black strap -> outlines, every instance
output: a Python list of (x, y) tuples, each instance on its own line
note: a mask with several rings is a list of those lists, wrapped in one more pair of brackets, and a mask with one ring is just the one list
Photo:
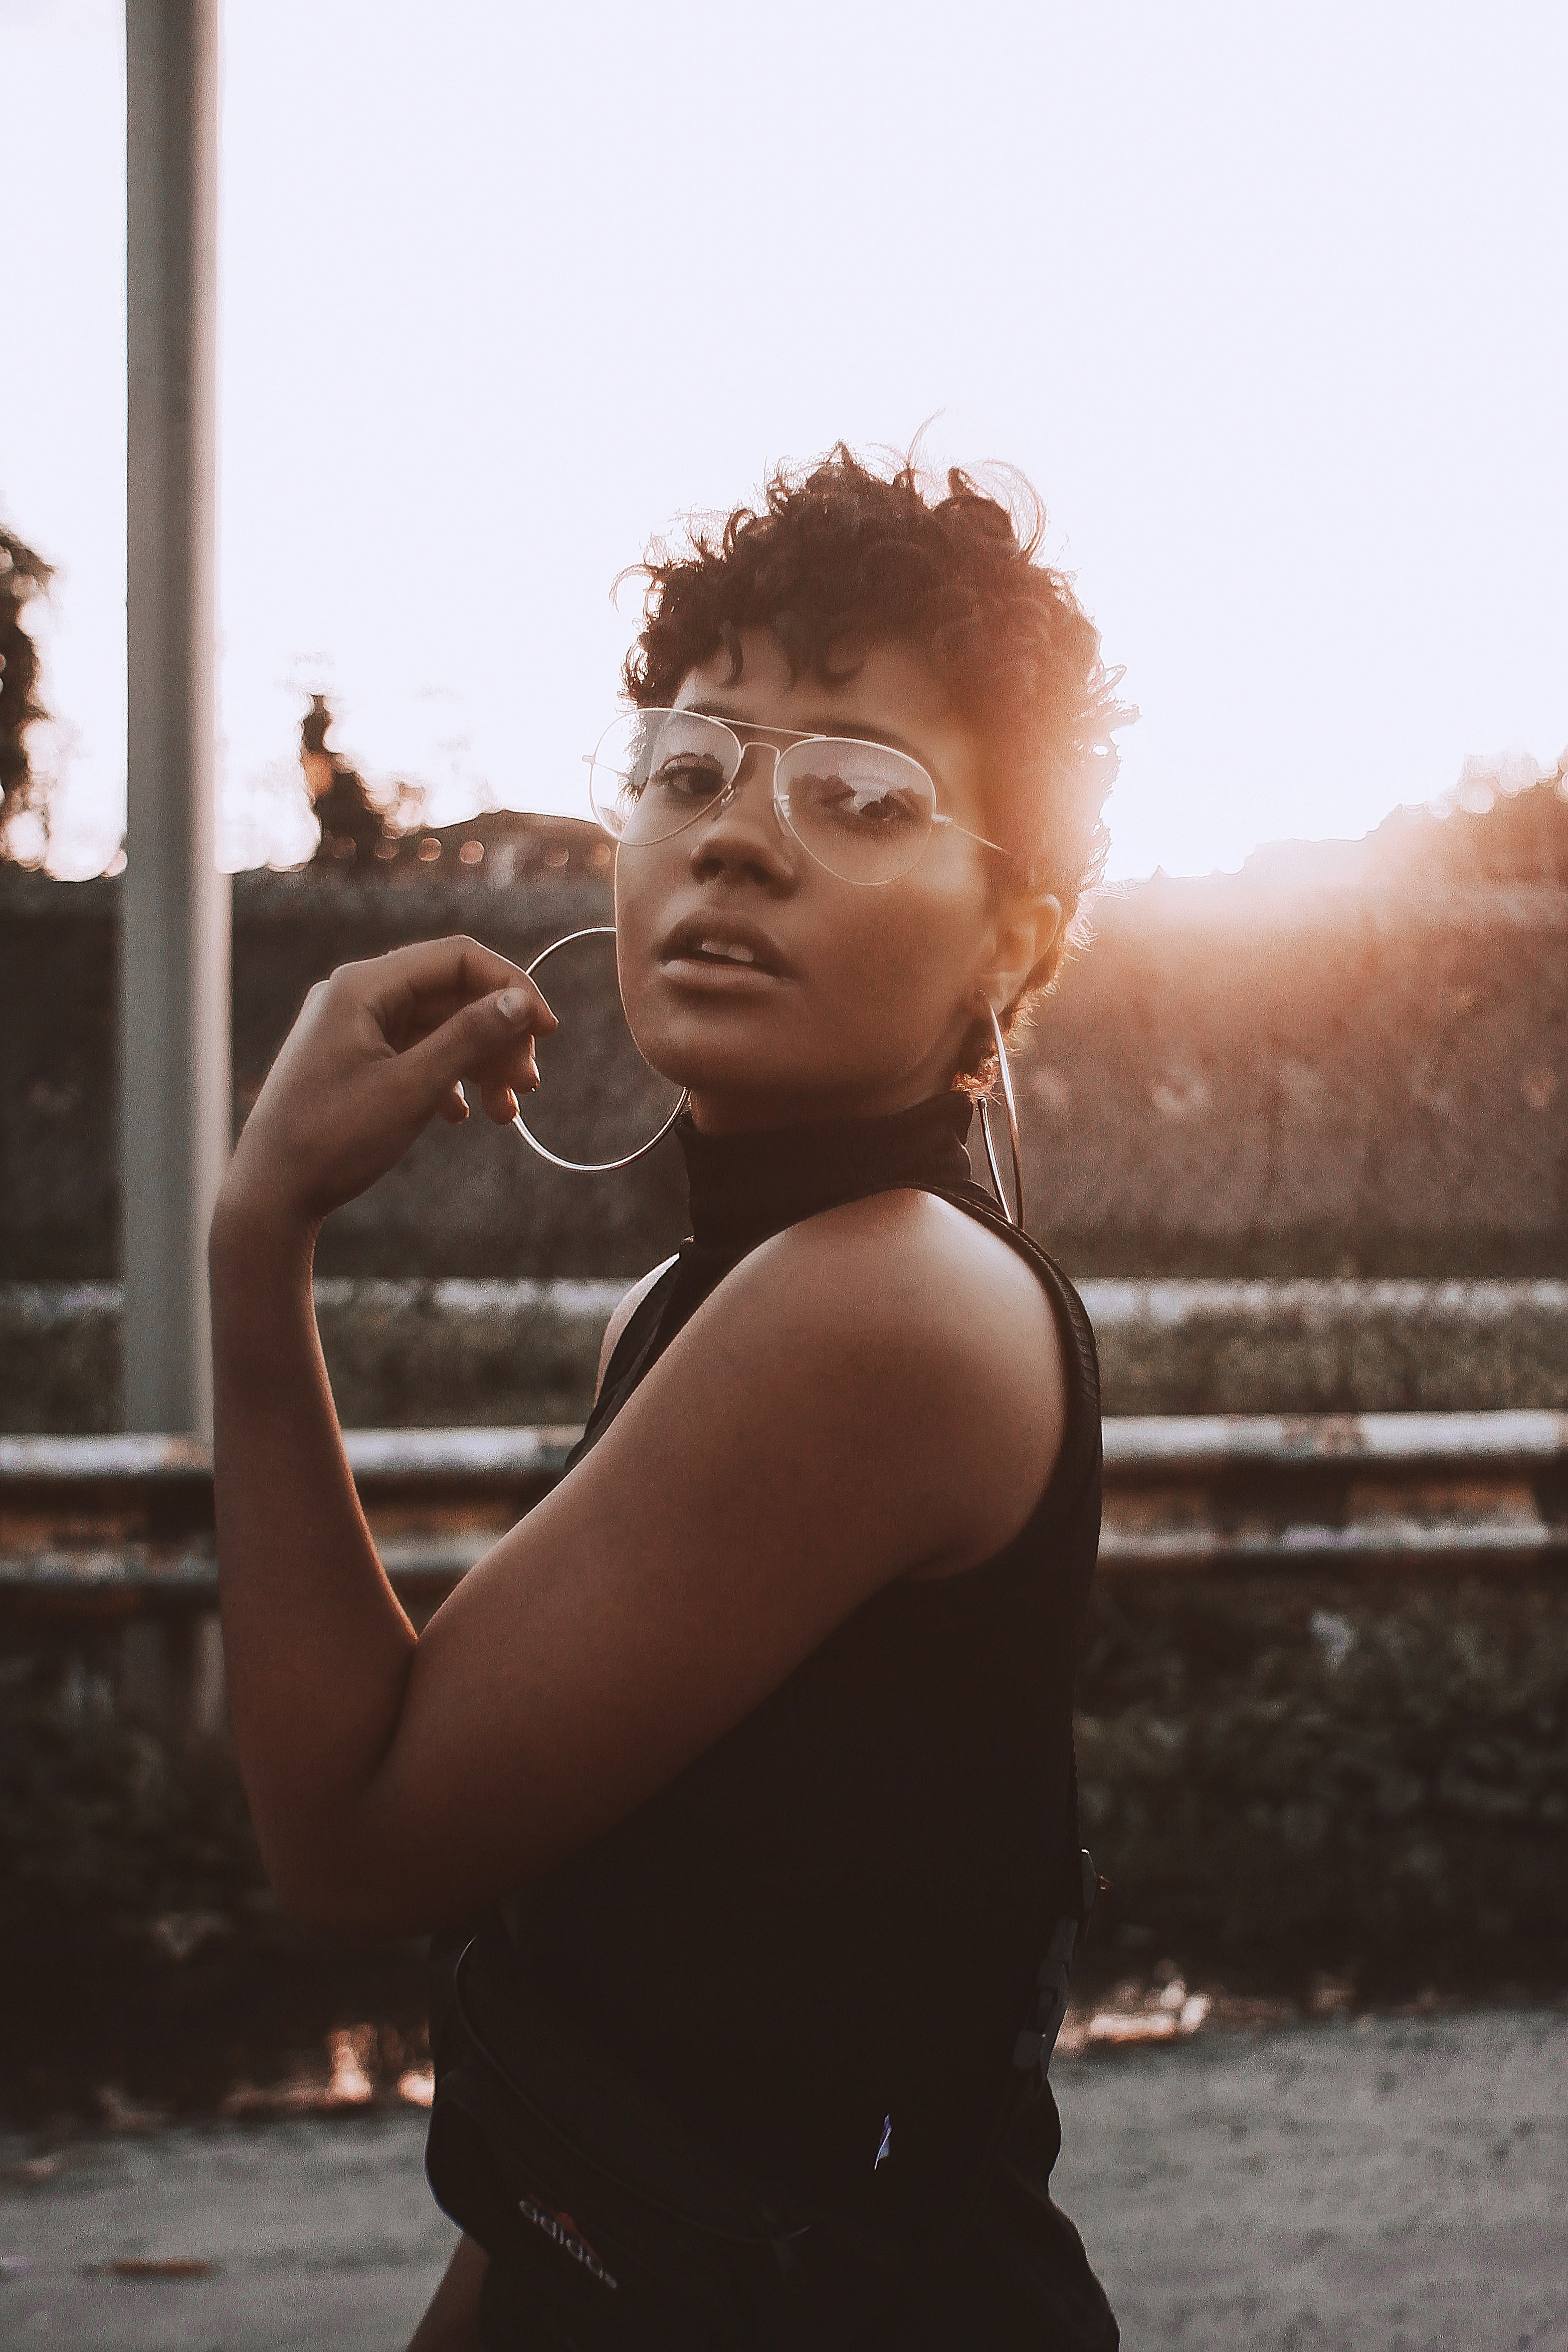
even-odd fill
[[(1061, 1904), (1047, 1950), (1037, 1974), (1033, 2011), (1016, 2037), (1002, 2126), (993, 2146), (997, 2148), (1019, 2115), (1045, 2093), (1050, 2060), (1066, 2014), (1071, 1968), (1100, 1884), (1095, 1865), (1081, 1839), (1075, 1743), (1069, 1717), (1064, 1874), (1059, 1899)], [(975, 1186), (942, 1192), (939, 1195), (974, 1217), (1025, 1256), (1060, 1307), (1079, 1361), (1084, 1395), (1093, 1412), (1093, 1460), (1098, 1463), (1099, 1367), (1092, 1331), (1076, 1293), (1049, 1255), (1034, 1238), (1012, 1223), (991, 1198)]]

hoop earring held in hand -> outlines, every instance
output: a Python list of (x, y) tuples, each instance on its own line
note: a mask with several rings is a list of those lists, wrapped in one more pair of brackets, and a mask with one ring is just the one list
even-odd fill
[[(577, 1173), (612, 1172), (627, 1167), (654, 1149), (669, 1132), (689, 1104), (689, 1095), (684, 1089), (671, 1114), (650, 1139), (627, 1154), (604, 1162), (587, 1163), (567, 1160), (552, 1151), (530, 1131), (519, 1110), (511, 1123), (520, 1136), (538, 1156), (558, 1170)], [(543, 963), (562, 949), (593, 937), (615, 937), (614, 925), (588, 927), (566, 935), (546, 947), (526, 968), (526, 976), (531, 980)]]
[(1008, 1223), (1022, 1231), (1025, 1223), (1025, 1204), (1020, 1139), (1013, 1081), (1000, 1024), (994, 1007), (988, 1008), (1003, 1097), (1008, 1122), (1016, 1207), (1010, 1207), (1004, 1190), (992, 1134), (989, 1097), (982, 1095), (979, 1104), (984, 1141), (993, 1184), (1000, 1207)]

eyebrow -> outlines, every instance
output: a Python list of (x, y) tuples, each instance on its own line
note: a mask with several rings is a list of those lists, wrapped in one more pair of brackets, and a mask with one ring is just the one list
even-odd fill
[(775, 732), (868, 741), (900, 752), (926, 770), (939, 785), (943, 780), (930, 753), (892, 731), (865, 722), (806, 718), (805, 723), (797, 727), (771, 726), (710, 702), (698, 702), (685, 707), (696, 715), (709, 717), (726, 724), (737, 725), (762, 733)]

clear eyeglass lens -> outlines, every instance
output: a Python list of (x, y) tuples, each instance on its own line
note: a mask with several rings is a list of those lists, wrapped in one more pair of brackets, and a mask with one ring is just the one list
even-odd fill
[[(886, 883), (908, 872), (919, 859), (931, 833), (936, 797), (931, 779), (917, 761), (892, 749), (847, 739), (814, 739), (783, 749), (777, 761), (774, 788), (780, 813), (804, 850), (837, 877), (864, 886)], [(735, 734), (723, 723), (693, 712), (650, 709), (627, 712), (610, 725), (592, 757), (590, 792), (595, 817), (614, 839), (632, 845), (658, 844), (681, 832), (710, 809), (737, 774), (743, 753)]]
[(792, 746), (780, 759), (775, 788), (788, 824), (806, 852), (839, 879), (872, 886), (897, 878), (915, 866), (931, 833), (936, 796), (931, 780), (919, 763), (892, 749), (849, 740), (820, 740)]
[(616, 840), (646, 845), (669, 838), (700, 817), (717, 799), (738, 771), (739, 759), (735, 737), (719, 722), (694, 713), (649, 708), (626, 713), (605, 731), (593, 755), (590, 783), (592, 805), (599, 822)]

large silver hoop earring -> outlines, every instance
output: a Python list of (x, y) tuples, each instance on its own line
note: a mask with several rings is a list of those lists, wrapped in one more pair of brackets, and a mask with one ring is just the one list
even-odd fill
[(989, 1007), (989, 1013), (999, 1076), (1009, 1129), (1016, 1208), (1009, 1206), (1003, 1185), (992, 1134), (989, 1096), (979, 1097), (983, 1137), (993, 1185), (1001, 1209), (1008, 1223), (1022, 1232), (1025, 1222), (1025, 1203), (1020, 1139), (1014, 1087), (1000, 1022), (994, 1007)]
[[(689, 1094), (685, 1089), (670, 1115), (649, 1139), (626, 1155), (601, 1163), (580, 1163), (560, 1157), (541, 1142), (526, 1127), (520, 1109), (510, 1124), (536, 1154), (556, 1169), (574, 1173), (611, 1172), (626, 1168), (653, 1150), (670, 1131), (688, 1106)], [(526, 967), (526, 976), (531, 979), (547, 959), (572, 943), (597, 936), (615, 937), (615, 925), (588, 927), (566, 935), (549, 945)]]

